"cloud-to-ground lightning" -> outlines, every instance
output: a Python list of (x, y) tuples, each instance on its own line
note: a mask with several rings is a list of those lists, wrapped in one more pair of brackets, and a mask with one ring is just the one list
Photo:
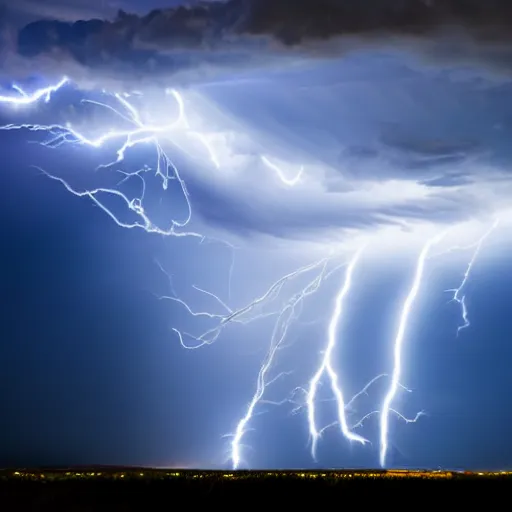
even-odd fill
[(356, 441), (364, 444), (368, 441), (363, 437), (350, 431), (347, 421), (345, 410), (344, 394), (339, 384), (339, 378), (333, 364), (333, 350), (336, 349), (340, 318), (342, 313), (343, 301), (350, 290), (352, 282), (352, 275), (361, 254), (362, 249), (357, 251), (347, 267), (344, 283), (336, 297), (334, 310), (328, 326), (327, 343), (320, 366), (311, 380), (307, 398), (309, 431), (310, 431), (312, 446), (312, 455), (316, 460), (316, 450), (318, 439), (320, 434), (316, 425), (315, 412), (315, 401), (318, 385), (322, 376), (326, 373), (330, 380), (332, 391), (336, 399), (338, 414), (338, 419), (342, 434), (346, 438), (351, 441)]
[[(234, 309), (227, 305), (218, 297), (208, 292), (229, 313), (215, 314), (205, 311), (193, 311), (188, 304), (177, 296), (163, 296), (162, 298), (174, 301), (180, 304), (194, 316), (201, 316), (218, 321), (217, 325), (198, 336), (186, 335), (197, 342), (193, 345), (185, 345), (182, 333), (174, 329), (184, 347), (195, 349), (218, 340), (221, 331), (231, 323), (248, 323), (265, 317), (276, 316), (268, 348), (258, 374), (255, 391), (247, 407), (245, 414), (239, 421), (232, 437), (230, 458), (234, 469), (239, 468), (242, 462), (242, 441), (259, 404), (272, 403), (297, 402), (289, 399), (279, 402), (274, 402), (263, 398), (270, 386), (287, 372), (281, 372), (274, 376), (269, 376), (275, 364), (278, 353), (285, 348), (285, 339), (293, 321), (297, 319), (305, 299), (318, 291), (322, 283), (342, 266), (347, 266), (346, 276), (343, 287), (337, 297), (334, 311), (330, 320), (327, 337), (327, 348), (317, 376), (313, 378), (309, 385), (309, 389), (297, 388), (293, 392), (302, 391), (305, 396), (305, 402), (294, 409), (295, 412), (307, 408), (309, 416), (314, 411), (318, 381), (322, 373), (326, 372), (330, 379), (338, 410), (338, 421), (335, 423), (341, 425), (342, 433), (349, 439), (365, 443), (366, 439), (350, 431), (346, 418), (346, 413), (360, 396), (367, 393), (369, 387), (386, 375), (379, 375), (371, 380), (366, 386), (345, 403), (332, 360), (332, 354), (336, 345), (337, 327), (340, 319), (342, 302), (350, 287), (352, 274), (362, 249), (359, 249), (347, 265), (343, 264), (328, 270), (328, 265), (335, 256), (330, 256), (300, 268), (284, 276), (271, 285), (266, 292), (242, 308)], [(284, 301), (283, 305), (277, 308), (272, 306), (268, 311), (261, 312), (257, 308), (273, 302), (280, 297), (285, 284), (312, 271), (317, 272), (306, 286)], [(315, 444), (325, 427), (318, 431), (314, 418), (310, 427), (315, 434), (314, 440)]]
[[(245, 325), (263, 318), (275, 319), (266, 352), (258, 372), (254, 391), (230, 438), (230, 460), (235, 469), (244, 464), (243, 443), (260, 405), (266, 403), (282, 403), (269, 400), (269, 387), (290, 371), (276, 372), (278, 354), (282, 353), (292, 324), (302, 312), (306, 298), (316, 294), (325, 281), (344, 266), (345, 275), (334, 299), (334, 307), (326, 326), (326, 335), (322, 340), (321, 360), (307, 386), (294, 389), (304, 394), (304, 401), (295, 409), (307, 412), (312, 457), (317, 458), (317, 446), (324, 430), (332, 426), (338, 426), (344, 439), (365, 445), (369, 440), (353, 431), (373, 415), (380, 415), (380, 464), (385, 467), (389, 441), (389, 420), (391, 412), (406, 422), (415, 422), (423, 412), (409, 420), (392, 406), (399, 388), (409, 391), (401, 383), (403, 346), (412, 308), (421, 286), (426, 259), (431, 249), (445, 235), (445, 231), (427, 241), (418, 256), (413, 282), (400, 313), (396, 335), (393, 344), (393, 366), (391, 374), (378, 374), (360, 391), (347, 401), (335, 366), (334, 355), (337, 347), (344, 303), (351, 289), (353, 276), (363, 249), (357, 250), (348, 261), (344, 260), (345, 251), (332, 251), (326, 256), (285, 275), (270, 285), (264, 293), (239, 308), (232, 307), (230, 297), (225, 302), (217, 294), (192, 284), (195, 292), (211, 297), (219, 308), (218, 312), (197, 310), (176, 294), (169, 274), (160, 266), (169, 278), (171, 293), (159, 298), (173, 302), (193, 317), (201, 317), (214, 324), (200, 334), (192, 334), (173, 328), (182, 346), (192, 350), (214, 343), (229, 325)], [(100, 187), (78, 191), (66, 180), (42, 170), (51, 179), (57, 181), (74, 195), (90, 199), (122, 228), (139, 228), (149, 233), (177, 237), (192, 236), (204, 241), (204, 235), (189, 228), (192, 217), (192, 206), (185, 182), (173, 160), (163, 148), (164, 143), (214, 172), (221, 171), (223, 161), (209, 134), (195, 128), (189, 120), (186, 96), (174, 89), (168, 89), (165, 96), (177, 105), (177, 117), (161, 124), (146, 122), (146, 114), (128, 94), (104, 93), (105, 101), (81, 100), (112, 115), (127, 127), (117, 130), (104, 130), (94, 138), (86, 136), (70, 124), (8, 124), (0, 127), (4, 131), (23, 130), (48, 134), (49, 138), (40, 144), (54, 150), (64, 145), (78, 145), (98, 149), (116, 143), (115, 159), (100, 166), (106, 169), (116, 166), (115, 170), (124, 176), (118, 185), (133, 177), (142, 180), (142, 191), (138, 197), (130, 197), (116, 188)], [(186, 213), (179, 219), (171, 219), (166, 226), (160, 227), (151, 217), (146, 208), (146, 177), (153, 172), (166, 191), (171, 180), (177, 182), (186, 203)], [(0, 103), (10, 107), (27, 107), (42, 101), (48, 103), (62, 88), (72, 83), (64, 77), (59, 83), (29, 93), (16, 84), (13, 88), (17, 95), (0, 95)], [(379, 410), (371, 411), (350, 425), (347, 419), (355, 401), (375, 383), (384, 379), (389, 379), (389, 387)], [(324, 376), (329, 379), (338, 419), (324, 428), (317, 425), (318, 388)], [(452, 300), (460, 304), (464, 323), (457, 332), (469, 326), (464, 289), (484, 241), (498, 225), (497, 219), (488, 231), (478, 240), (460, 286), (449, 291), (453, 292)], [(293, 164), (278, 165), (274, 156), (257, 155), (256, 159), (274, 173), (277, 182), (289, 188), (298, 184), (304, 175), (304, 166), (300, 164), (298, 173), (285, 172), (283, 168), (296, 168)], [(146, 165), (134, 172), (126, 172), (117, 168), (126, 160), (128, 151), (140, 145), (152, 145), (155, 151), (155, 166)], [(104, 195), (119, 198), (136, 217), (134, 222), (123, 221), (100, 199)], [(286, 294), (285, 289), (303, 276), (309, 276), (307, 284), (297, 292)], [(197, 140), (203, 148), (199, 151), (191, 143)], [(161, 111), (171, 106), (163, 100)], [(137, 101), (143, 101), (144, 95), (137, 94)]]
[(463, 278), (460, 284), (457, 288), (446, 290), (448, 292), (452, 292), (453, 296), (451, 302), (456, 302), (460, 305), (463, 324), (457, 328), (457, 336), (459, 335), (461, 330), (468, 328), (470, 324), (464, 291), (465, 286), (470, 276), (473, 267), (477, 259), (481, 249), (485, 241), (497, 227), (501, 219), (497, 218), (490, 227), (480, 238), (477, 242), (473, 253), (464, 273)]
[(399, 318), (398, 327), (393, 346), (393, 368), (390, 386), (381, 406), (380, 427), (380, 466), (385, 466), (388, 447), (389, 425), (389, 417), (391, 406), (399, 388), (402, 369), (402, 352), (407, 325), (414, 302), (419, 292), (423, 276), (426, 258), (432, 246), (438, 243), (445, 236), (446, 232), (442, 232), (429, 240), (424, 246), (417, 260), (416, 269), (412, 285), (403, 305)]
[(247, 429), (248, 424), (253, 416), (257, 405), (262, 398), (268, 386), (268, 375), (273, 365), (277, 354), (281, 347), (289, 329), (292, 321), (295, 317), (297, 308), (304, 299), (317, 291), (325, 274), (326, 265), (324, 265), (320, 274), (316, 277), (302, 290), (298, 293), (294, 294), (282, 309), (275, 323), (270, 342), (269, 348), (259, 371), (257, 379), (256, 389), (253, 396), (250, 401), (245, 414), (240, 420), (235, 430), (231, 444), (231, 459), (234, 470), (239, 467), (242, 459), (241, 448), (242, 439)]

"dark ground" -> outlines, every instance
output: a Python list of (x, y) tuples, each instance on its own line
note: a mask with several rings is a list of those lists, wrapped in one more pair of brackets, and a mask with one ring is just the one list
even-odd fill
[(113, 468), (62, 469), (60, 470), (7, 470), (0, 472), (0, 510), (13, 511), (50, 511), (59, 512), (96, 511), (136, 511), (169, 510), (202, 503), (209, 506), (217, 500), (220, 506), (230, 505), (242, 510), (257, 507), (264, 508), (265, 512), (274, 506), (281, 508), (298, 505), (307, 508), (332, 507), (335, 499), (340, 507), (350, 494), (350, 504), (361, 506), (385, 506), (423, 507), (427, 504), (438, 506), (452, 496), (460, 506), (473, 505), (472, 498), (479, 498), (481, 504), (500, 499), (501, 491), (505, 500), (512, 490), (512, 474), (504, 473), (471, 474), (444, 472), (327, 471), (321, 472), (214, 472)]

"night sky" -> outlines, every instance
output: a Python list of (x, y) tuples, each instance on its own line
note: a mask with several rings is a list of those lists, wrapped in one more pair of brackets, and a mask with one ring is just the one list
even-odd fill
[[(512, 273), (510, 232), (512, 92), (507, 2), (430, 1), (411, 2), (407, 12), (386, 0), (370, 19), (346, 0), (298, 1), (293, 9), (289, 1), (190, 2), (188, 10), (173, 10), (180, 1), (22, 0), (2, 14), (0, 65), (1, 229), (1, 251), (0, 466), (136, 465), (158, 467), (231, 468), (233, 436), (258, 386), (260, 369), (273, 353), (265, 389), (241, 440), (241, 468), (379, 467), (379, 411), (389, 387), (400, 312), (411, 287), (419, 254), (427, 241), (449, 227), (450, 231), (430, 252), (404, 335), (400, 388), (392, 407), (408, 418), (424, 413), (412, 424), (391, 413), (386, 467), (511, 469), (512, 461), (510, 390), (512, 386), (509, 308)], [(352, 256), (364, 244), (340, 318), (333, 361), (346, 402), (376, 376), (383, 374), (346, 412), (349, 427), (374, 411), (355, 431), (370, 442), (364, 446), (344, 438), (337, 424), (324, 430), (313, 460), (305, 392), (325, 353), (329, 323)], [(121, 108), (113, 93), (124, 94), (143, 114), (146, 125), (167, 125), (179, 115), (179, 103), (165, 88), (180, 92), (191, 128), (181, 126), (159, 142), (186, 184), (183, 190), (175, 178), (163, 189), (154, 146), (145, 143), (128, 149), (125, 160), (107, 168), (100, 166), (116, 159), (119, 139), (96, 148), (83, 144), (41, 145), (66, 130), (12, 129), (12, 125), (67, 125), (91, 138), (128, 126), (118, 115), (92, 101)], [(234, 312), (264, 295), (274, 282), (299, 268), (329, 257), (326, 276), (318, 290), (290, 309), (299, 292), (321, 274), (321, 266), (286, 282), (278, 294), (250, 311), (252, 322), (228, 325), (214, 343), (191, 350), (181, 345), (177, 331), (198, 336), (218, 325), (228, 306)], [(186, 191), (191, 204), (192, 218), (182, 230), (202, 234), (206, 238), (166, 236), (132, 224), (142, 220), (112, 189), (141, 200), (152, 227), (167, 229), (172, 221), (187, 218)], [(319, 430), (337, 421), (336, 404), (325, 374), (318, 392), (316, 418)], [(31, 93), (67, 75), (71, 81), (49, 98), (19, 107), (1, 99), (22, 97), (13, 84)], [(461, 303), (450, 300), (476, 254), (462, 292), (469, 326), (457, 332), (465, 322)], [(91, 199), (71, 192), (104, 189), (95, 197), (112, 217)], [(150, 169), (122, 183), (123, 178), (147, 165)], [(195, 340), (182, 333), (183, 342), (194, 346)], [(271, 349), (284, 331), (278, 352)]]

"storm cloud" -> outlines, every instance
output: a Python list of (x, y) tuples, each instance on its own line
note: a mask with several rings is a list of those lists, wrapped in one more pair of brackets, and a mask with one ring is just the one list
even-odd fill
[(311, 56), (339, 54), (369, 43), (398, 44), (402, 41), (417, 43), (417, 49), (430, 56), (457, 60), (474, 59), (508, 71), (510, 64), (510, 45), (512, 37), (512, 5), (505, 0), (231, 0), (226, 2), (211, 2), (185, 7), (156, 10), (142, 16), (120, 11), (114, 20), (89, 19), (73, 22), (45, 20), (36, 21), (25, 26), (16, 35), (12, 45), (18, 55), (29, 58), (45, 55), (61, 61), (70, 57), (77, 65), (92, 68), (111, 68), (114, 64), (117, 70), (131, 69), (139, 72), (172, 73), (200, 65), (241, 67), (270, 54), (281, 57), (305, 50)]

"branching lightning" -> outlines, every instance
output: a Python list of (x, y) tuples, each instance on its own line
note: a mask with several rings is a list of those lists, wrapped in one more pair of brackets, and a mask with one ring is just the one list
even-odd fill
[[(95, 138), (90, 138), (73, 128), (71, 123), (46, 125), (36, 124), (8, 124), (0, 127), (3, 131), (20, 130), (49, 133), (52, 137), (41, 144), (50, 148), (57, 148), (65, 144), (75, 144), (88, 146), (96, 149), (104, 147), (109, 142), (120, 141), (114, 160), (101, 166), (107, 168), (120, 163), (124, 160), (128, 150), (143, 144), (153, 144), (156, 154), (156, 165), (154, 169), (148, 165), (132, 173), (124, 173), (125, 180), (153, 170), (162, 181), (162, 188), (166, 191), (170, 180), (177, 180), (187, 206), (187, 214), (183, 220), (171, 220), (169, 227), (161, 228), (151, 221), (144, 208), (145, 181), (140, 197), (130, 199), (117, 189), (107, 188), (96, 188), (91, 190), (77, 191), (65, 180), (43, 171), (50, 178), (59, 182), (71, 193), (79, 197), (88, 197), (117, 223), (122, 228), (141, 228), (148, 232), (168, 236), (189, 236), (204, 238), (200, 233), (182, 230), (191, 222), (192, 209), (186, 185), (178, 169), (162, 146), (165, 141), (191, 157), (191, 151), (176, 141), (184, 137), (200, 141), (208, 155), (207, 161), (216, 169), (220, 169), (220, 163), (216, 154), (205, 133), (191, 129), (185, 110), (185, 102), (180, 92), (174, 89), (167, 89), (166, 95), (172, 97), (178, 106), (178, 116), (173, 122), (160, 125), (143, 122), (143, 115), (129, 99), (130, 95), (105, 94), (116, 102), (115, 106), (108, 103), (84, 99), (81, 104), (90, 104), (110, 112), (122, 120), (130, 124), (133, 128), (122, 130), (108, 130)], [(30, 95), (16, 84), (14, 88), (20, 96), (0, 96), (0, 102), (12, 106), (26, 106), (36, 103), (43, 98), (46, 102), (50, 101), (52, 95), (70, 83), (66, 77), (55, 85), (40, 89)], [(139, 218), (137, 222), (129, 223), (123, 222), (98, 198), (102, 194), (116, 196), (124, 202), (130, 211), (134, 212)], [(300, 175), (294, 180), (288, 180), (278, 166), (271, 164), (267, 157), (261, 156), (263, 162), (274, 171), (279, 180), (289, 187), (297, 183)]]
[(485, 241), (498, 226), (499, 222), (499, 218), (497, 218), (490, 227), (475, 244), (475, 248), (471, 258), (467, 266), (460, 285), (456, 288), (447, 290), (449, 292), (453, 292), (453, 296), (451, 302), (455, 301), (460, 305), (463, 324), (457, 328), (457, 337), (461, 330), (468, 328), (470, 324), (466, 302), (465, 303), (466, 298), (464, 294), (464, 288), (470, 276), (471, 271), (477, 259), (483, 244)]
[[(413, 281), (398, 318), (398, 326), (392, 347), (393, 365), (391, 373), (377, 375), (349, 400), (345, 401), (346, 394), (340, 383), (342, 379), (336, 370), (335, 352), (341, 339), (348, 339), (346, 335), (339, 336), (345, 301), (352, 288), (353, 277), (364, 248), (358, 250), (347, 260), (345, 251), (333, 250), (323, 258), (287, 274), (271, 284), (265, 292), (241, 307), (231, 307), (229, 292), (226, 302), (215, 293), (193, 285), (193, 291), (215, 300), (217, 312), (198, 310), (179, 297), (173, 286), (171, 276), (160, 266), (169, 279), (170, 293), (158, 298), (172, 302), (195, 318), (202, 318), (213, 325), (198, 335), (172, 328), (183, 348), (194, 350), (217, 341), (226, 328), (233, 324), (244, 325), (266, 318), (274, 319), (267, 350), (259, 369), (253, 394), (230, 437), (230, 460), (235, 470), (244, 464), (243, 443), (261, 404), (296, 404), (294, 412), (306, 410), (313, 458), (317, 459), (317, 447), (324, 431), (336, 425), (346, 440), (366, 445), (370, 443), (364, 436), (354, 433), (369, 417), (380, 416), (380, 464), (385, 467), (389, 441), (389, 420), (391, 413), (408, 423), (417, 421), (423, 412), (410, 419), (392, 407), (399, 389), (410, 391), (400, 383), (403, 366), (403, 348), (413, 306), (422, 284), (425, 264), (430, 250), (445, 236), (446, 230), (427, 241), (418, 257)], [(129, 95), (105, 93), (105, 101), (82, 100), (128, 126), (125, 130), (107, 130), (94, 138), (87, 137), (70, 124), (8, 124), (0, 127), (4, 131), (21, 130), (46, 133), (50, 137), (40, 144), (54, 150), (64, 145), (79, 145), (97, 149), (116, 144), (115, 159), (100, 166), (107, 169), (123, 164), (129, 150), (141, 145), (152, 145), (155, 151), (155, 166), (146, 165), (133, 173), (115, 169), (124, 176), (117, 186), (132, 178), (140, 179), (143, 187), (139, 196), (131, 197), (116, 188), (101, 187), (82, 190), (74, 189), (68, 181), (38, 168), (75, 196), (89, 198), (121, 227), (142, 229), (149, 233), (177, 237), (189, 236), (205, 240), (204, 235), (191, 229), (192, 206), (185, 182), (168, 152), (163, 149), (164, 143), (216, 173), (224, 165), (208, 134), (192, 127), (187, 114), (186, 100), (178, 90), (168, 89), (165, 95), (177, 105), (177, 117), (169, 123), (157, 124), (146, 122), (144, 114)], [(276, 371), (279, 354), (287, 347), (285, 341), (292, 325), (302, 313), (306, 299), (318, 293), (323, 283), (343, 267), (346, 273), (334, 300), (334, 307), (327, 324), (321, 360), (307, 386), (294, 388), (291, 397), (279, 402), (268, 398), (269, 387), (294, 371)], [(172, 219), (164, 228), (156, 224), (146, 210), (146, 177), (151, 171), (161, 181), (163, 190), (167, 190), (170, 181), (175, 180), (186, 203), (186, 214), (180, 219)], [(0, 103), (13, 108), (24, 108), (42, 101), (48, 103), (55, 94), (71, 83), (66, 77), (59, 82), (30, 94), (19, 86), (12, 86), (17, 95), (0, 95)], [(373, 410), (349, 425), (348, 414), (353, 412), (353, 404), (376, 383), (383, 380), (389, 381), (387, 392), (379, 410)], [(470, 326), (465, 300), (464, 289), (484, 241), (498, 225), (497, 219), (489, 230), (473, 245), (474, 251), (459, 288), (449, 290), (462, 310), (463, 325), (459, 327), (457, 333)], [(324, 427), (317, 426), (318, 389), (324, 376), (329, 379), (337, 414), (337, 420)], [(290, 188), (300, 183), (304, 174), (304, 165), (295, 173), (284, 170), (292, 166), (278, 165), (275, 157), (258, 154), (258, 158), (274, 175), (277, 182)], [(121, 199), (130, 212), (134, 212), (136, 220), (131, 222), (122, 221), (100, 198), (106, 195)], [(297, 291), (286, 294), (286, 289), (304, 277), (308, 278), (306, 285)], [(205, 151), (198, 151), (191, 145), (195, 139)], [(303, 402), (297, 402), (297, 395), (303, 395)]]
[(12, 88), (19, 93), (19, 96), (12, 96), (0, 95), (0, 103), (3, 103), (15, 106), (29, 105), (35, 103), (44, 98), (44, 101), (48, 103), (50, 101), (52, 94), (58, 91), (69, 82), (68, 77), (63, 77), (57, 84), (38, 89), (34, 93), (30, 94), (24, 91), (24, 89), (15, 84)]
[(320, 366), (310, 382), (307, 400), (309, 429), (312, 440), (312, 455), (316, 460), (316, 450), (318, 439), (320, 435), (316, 425), (315, 414), (315, 402), (316, 394), (319, 382), (325, 372), (329, 377), (333, 394), (336, 398), (338, 413), (338, 420), (343, 436), (349, 440), (364, 444), (368, 441), (360, 435), (352, 433), (348, 426), (345, 410), (344, 394), (338, 383), (339, 379), (337, 374), (333, 366), (333, 351), (336, 346), (339, 322), (342, 312), (342, 305), (343, 301), (350, 290), (352, 282), (352, 275), (362, 250), (358, 250), (347, 267), (345, 279), (342, 287), (336, 297), (335, 306), (328, 328), (327, 345)]

